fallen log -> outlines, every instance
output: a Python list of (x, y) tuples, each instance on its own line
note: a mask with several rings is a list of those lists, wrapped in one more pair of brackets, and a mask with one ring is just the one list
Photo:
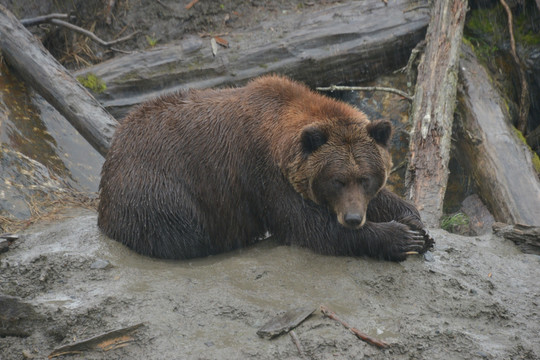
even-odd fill
[(494, 87), (487, 72), (479, 63), (470, 47), (464, 43), (460, 63), (460, 78), (463, 88), (459, 90), (458, 101), (456, 132), (456, 154), (461, 163), (472, 175), (480, 195), (498, 222), (519, 223), (530, 225), (540, 225), (540, 183), (532, 166), (530, 149), (517, 137), (503, 100)]
[(288, 75), (313, 87), (364, 81), (405, 65), (412, 48), (424, 38), (429, 17), (425, 8), (411, 6), (408, 0), (390, 1), (387, 6), (379, 0), (370, 0), (337, 5), (312, 13), (281, 15), (279, 24), (266, 21), (250, 31), (224, 36), (230, 45), (228, 49), (218, 48), (215, 58), (212, 53), (211, 39), (188, 35), (177, 44), (120, 57), (79, 71), (76, 75), (95, 74), (107, 84), (107, 90), (97, 97), (114, 116), (121, 118), (134, 105), (161, 94), (184, 88), (222, 87), (243, 84), (252, 78), (269, 73), (277, 73)]
[(427, 31), (425, 52), (420, 62), (411, 113), (412, 121), (412, 128), (409, 146), (409, 163), (406, 174), (407, 197), (417, 206), (427, 226), (438, 227), (443, 208), (443, 203), (448, 177), (448, 167), (457, 82), (457, 69), (466, 11), (468, 6), (467, 0), (435, 0), (432, 6), (430, 23)]
[(509, 240), (513, 241), (523, 252), (533, 254), (540, 255), (540, 227), (521, 224), (509, 225), (503, 223), (495, 222), (492, 227), (495, 234)]
[(100, 154), (105, 155), (108, 149), (113, 134), (117, 124), (116, 120), (102, 107), (86, 89), (55, 60), (41, 44), (4, 6), (0, 5), (0, 47), (3, 56), (10, 65), (18, 72), (20, 76), (63, 115)]

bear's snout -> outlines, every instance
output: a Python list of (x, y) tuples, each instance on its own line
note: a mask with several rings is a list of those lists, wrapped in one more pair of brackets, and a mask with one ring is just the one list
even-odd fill
[(361, 228), (365, 224), (366, 220), (365, 212), (350, 211), (352, 212), (337, 212), (337, 219), (340, 224), (345, 227), (353, 230)]
[(344, 217), (344, 221), (347, 227), (349, 227), (353, 229), (356, 229), (364, 225), (365, 221), (365, 215), (363, 215), (359, 213), (346, 213)]
[(358, 229), (364, 225), (366, 221), (367, 204), (369, 199), (364, 192), (363, 188), (357, 183), (350, 183), (343, 188), (337, 202), (334, 204), (333, 208), (337, 216), (337, 219), (340, 224), (345, 227), (353, 230)]

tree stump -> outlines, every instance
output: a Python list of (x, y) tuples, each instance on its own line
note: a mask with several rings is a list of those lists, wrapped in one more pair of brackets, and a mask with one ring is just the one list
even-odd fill
[(431, 19), (427, 30), (425, 51), (419, 66), (414, 99), (411, 112), (413, 126), (409, 145), (410, 159), (406, 175), (407, 196), (418, 208), (426, 225), (433, 227), (439, 226), (448, 177), (448, 167), (458, 73), (459, 56), (466, 13), (468, 5), (467, 0), (435, 0), (431, 12)]

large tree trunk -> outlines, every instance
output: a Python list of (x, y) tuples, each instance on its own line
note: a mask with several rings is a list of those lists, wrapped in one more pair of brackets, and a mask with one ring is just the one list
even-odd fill
[(19, 23), (15, 16), (0, 4), (0, 48), (5, 59), (20, 74), (22, 78), (60, 112), (95, 149), (103, 155), (105, 155), (109, 147), (111, 139), (117, 124), (116, 120), (100, 105), (86, 89), (55, 60), (35, 37)]
[(410, 159), (406, 177), (406, 183), (408, 190), (408, 197), (418, 208), (426, 225), (438, 227), (443, 208), (443, 201), (447, 185), (452, 123), (454, 115), (459, 57), (466, 11), (468, 6), (466, 0), (435, 0), (431, 12), (431, 18), (427, 33), (425, 53), (420, 63), (412, 108), (412, 121), (413, 125), (410, 141)]
[(97, 97), (114, 116), (120, 118), (134, 105), (161, 94), (184, 88), (224, 87), (240, 85), (257, 76), (272, 73), (288, 75), (313, 87), (335, 84), (365, 81), (404, 65), (413, 47), (424, 38), (429, 18), (427, 8), (419, 7), (407, 0), (389, 1), (387, 7), (381, 0), (368, 0), (337, 5), (308, 14), (281, 15), (279, 23), (263, 23), (251, 31), (235, 33), (225, 36), (231, 45), (227, 49), (219, 47), (217, 54), (213, 56), (209, 38), (187, 36), (176, 44), (114, 59), (80, 71), (76, 74), (94, 73), (106, 82), (107, 90)]
[(486, 71), (478, 62), (469, 46), (464, 45), (462, 58), (460, 64), (460, 75), (463, 88), (459, 93), (458, 112), (459, 116), (455, 127), (457, 140), (456, 145), (457, 154), (461, 164), (470, 170), (480, 194), (497, 221), (508, 223), (520, 223), (530, 225), (540, 225), (540, 183), (531, 163), (531, 152), (519, 138), (510, 124), (511, 122), (503, 100), (493, 86)]

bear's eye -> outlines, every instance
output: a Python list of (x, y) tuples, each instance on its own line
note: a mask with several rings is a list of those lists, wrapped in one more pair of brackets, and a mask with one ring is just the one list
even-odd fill
[(365, 189), (368, 189), (370, 187), (371, 183), (370, 179), (368, 178), (360, 178), (356, 181)]
[(341, 188), (345, 186), (345, 182), (341, 180), (337, 179), (334, 179), (332, 182), (333, 185), (337, 188)]

